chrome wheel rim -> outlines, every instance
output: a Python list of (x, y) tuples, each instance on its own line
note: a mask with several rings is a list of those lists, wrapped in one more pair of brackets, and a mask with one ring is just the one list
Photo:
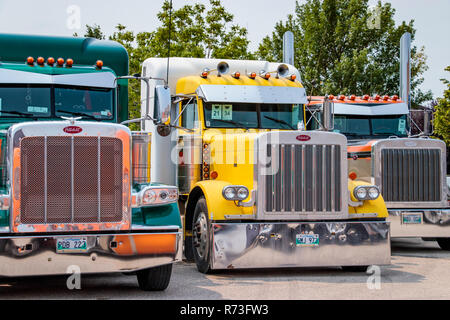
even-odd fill
[(198, 255), (201, 259), (205, 259), (209, 248), (208, 230), (207, 225), (207, 219), (205, 213), (201, 212), (198, 217), (194, 225), (193, 235), (194, 245)]

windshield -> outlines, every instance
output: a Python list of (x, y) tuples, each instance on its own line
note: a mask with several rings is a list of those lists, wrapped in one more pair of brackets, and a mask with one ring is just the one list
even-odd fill
[(252, 128), (271, 129), (284, 129), (297, 130), (299, 122), (303, 122), (303, 109), (301, 105), (295, 104), (266, 104), (244, 103), (234, 103), (230, 104), (222, 103), (204, 103), (205, 123), (206, 127), (223, 128), (243, 128), (248, 129)]
[(85, 114), (86, 115), (95, 117), (97, 119), (112, 119), (112, 114), (113, 100), (112, 89), (75, 88), (55, 87), (55, 110), (57, 116), (67, 116), (67, 114), (81, 115)]
[(29, 115), (39, 117), (48, 117), (51, 113), (51, 89), (48, 87), (26, 86), (22, 87), (0, 87), (0, 117), (17, 117)]
[(334, 122), (334, 132), (338, 132), (344, 134), (350, 138), (372, 138), (387, 137), (392, 136), (403, 137), (407, 136), (408, 129), (407, 122), (407, 115), (389, 115), (369, 117), (365, 116), (357, 116), (335, 115)]
[(29, 85), (25, 86), (0, 86), (0, 117), (21, 117), (25, 116), (39, 118), (41, 117), (82, 116), (93, 119), (113, 119), (114, 93), (113, 89), (107, 88), (94, 88), (59, 86)]

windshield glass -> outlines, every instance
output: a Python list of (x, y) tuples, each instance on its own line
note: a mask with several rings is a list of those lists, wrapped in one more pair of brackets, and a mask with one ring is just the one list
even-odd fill
[(91, 88), (55, 87), (55, 110), (57, 116), (66, 116), (71, 114), (76, 115), (85, 115), (94, 117), (97, 119), (112, 119), (113, 111), (113, 98), (112, 89), (105, 89), (101, 88), (97, 89)]
[(49, 117), (51, 114), (51, 89), (48, 87), (26, 86), (19, 86), (15, 87), (0, 87), (0, 117), (18, 117), (30, 115), (30, 116), (43, 117)]
[(361, 138), (384, 137), (394, 136), (401, 137), (407, 136), (408, 127), (407, 124), (407, 115), (388, 115), (372, 117), (362, 116), (357, 116), (335, 115), (334, 124), (334, 132), (338, 132), (344, 134), (349, 137)]
[(206, 127), (223, 128), (244, 128), (281, 129), (292, 129), (296, 130), (298, 127), (298, 123), (303, 121), (303, 114), (301, 105), (283, 104), (266, 104), (244, 103), (234, 103), (230, 104), (218, 103), (204, 103), (205, 123)]

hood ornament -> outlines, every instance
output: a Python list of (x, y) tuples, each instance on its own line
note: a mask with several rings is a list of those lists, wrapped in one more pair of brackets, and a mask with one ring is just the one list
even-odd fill
[(82, 119), (82, 117), (67, 117), (61, 116), (60, 118), (64, 120), (65, 120), (69, 121), (71, 125), (73, 125), (76, 123), (74, 122)]

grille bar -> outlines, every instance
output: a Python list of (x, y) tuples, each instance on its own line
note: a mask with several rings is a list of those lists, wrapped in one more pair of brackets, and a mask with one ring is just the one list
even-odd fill
[(385, 201), (392, 202), (414, 202), (441, 201), (441, 176), (440, 169), (441, 149), (381, 149), (381, 174), (382, 194)]
[(269, 213), (286, 212), (303, 212), (324, 213), (341, 211), (341, 184), (340, 163), (341, 159), (340, 155), (341, 149), (339, 145), (311, 145), (287, 144), (283, 145), (267, 144), (267, 155), (271, 160), (272, 165), (278, 163), (278, 169), (275, 173), (266, 176), (264, 180), (265, 186), (265, 211)]
[(20, 221), (24, 224), (79, 223), (122, 222), (122, 141), (116, 138), (102, 137), (47, 136), (49, 137), (26, 137), (21, 140), (21, 196), (20, 204), (21, 208)]

